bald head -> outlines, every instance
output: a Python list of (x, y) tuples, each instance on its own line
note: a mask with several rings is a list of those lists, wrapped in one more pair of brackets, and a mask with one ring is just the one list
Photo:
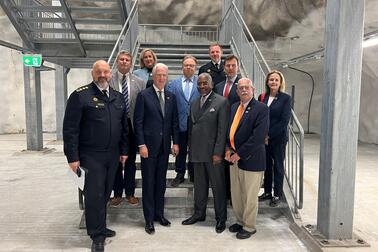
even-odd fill
[(111, 73), (109, 65), (106, 61), (102, 60), (98, 60), (93, 64), (92, 71), (92, 76), (93, 80), (96, 84), (102, 88), (107, 88), (109, 82), (111, 77)]

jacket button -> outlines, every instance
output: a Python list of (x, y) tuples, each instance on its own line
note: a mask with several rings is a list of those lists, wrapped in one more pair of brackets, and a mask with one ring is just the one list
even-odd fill
[(162, 134), (164, 133), (160, 132), (160, 136), (164, 135)]

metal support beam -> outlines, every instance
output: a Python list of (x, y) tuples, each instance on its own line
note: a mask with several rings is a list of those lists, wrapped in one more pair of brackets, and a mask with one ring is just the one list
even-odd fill
[(56, 68), (55, 75), (55, 85), (56, 117), (56, 139), (59, 140), (63, 140), (62, 129), (63, 131), (63, 121), (66, 104), (67, 98), (67, 74), (69, 69), (66, 69), (68, 68), (62, 66), (56, 65), (55, 68)]
[(322, 110), (322, 117), (320, 147), (320, 159), (318, 205), (317, 228), (327, 239), (335, 240), (352, 239), (353, 225), (356, 158), (357, 154), (357, 149), (361, 80), (362, 54), (362, 44), (364, 21), (364, 1), (346, 0), (328, 0), (326, 7), (325, 50), (324, 80)]
[(39, 151), (43, 149), (42, 121), (41, 93), (41, 88), (40, 71), (32, 67), (28, 67), (24, 66), (24, 82), (25, 104), (26, 123), (27, 145), (27, 150)]

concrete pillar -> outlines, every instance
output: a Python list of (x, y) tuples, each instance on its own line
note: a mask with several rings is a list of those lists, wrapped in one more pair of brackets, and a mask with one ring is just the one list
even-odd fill
[(364, 21), (364, 1), (348, 0), (328, 0), (326, 8), (325, 47), (324, 83), (323, 92), (320, 149), (320, 159), (318, 205), (317, 228), (327, 239), (351, 239), (353, 231), (354, 196), (355, 186), (355, 174), (357, 149), (361, 80), (362, 54), (362, 44)]
[(55, 91), (56, 113), (56, 139), (59, 140), (63, 140), (63, 136), (62, 132), (63, 128), (63, 121), (65, 110), (67, 98), (67, 75), (68, 69), (65, 67), (57, 65), (55, 65)]
[(27, 145), (27, 150), (39, 151), (43, 149), (42, 121), (41, 95), (41, 88), (40, 71), (33, 67), (28, 67), (24, 66), (24, 82), (25, 104), (26, 123)]

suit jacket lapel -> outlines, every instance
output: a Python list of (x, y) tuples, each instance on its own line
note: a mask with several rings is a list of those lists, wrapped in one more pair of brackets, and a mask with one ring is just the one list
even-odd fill
[(202, 117), (204, 113), (211, 104), (214, 99), (215, 99), (214, 93), (212, 90), (212, 92), (206, 100), (202, 107), (203, 108), (200, 108), (198, 120)]
[(149, 89), (150, 89), (149, 91), (152, 99), (151, 99), (155, 104), (155, 106), (159, 112), (162, 117), (163, 117), (162, 111), (160, 105), (159, 98), (153, 86), (150, 86)]
[(251, 116), (249, 115), (253, 112), (253, 108), (252, 106), (254, 102), (254, 101), (253, 97), (252, 99), (247, 106), (239, 123), (235, 133), (236, 133), (241, 126), (245, 121), (248, 116)]

